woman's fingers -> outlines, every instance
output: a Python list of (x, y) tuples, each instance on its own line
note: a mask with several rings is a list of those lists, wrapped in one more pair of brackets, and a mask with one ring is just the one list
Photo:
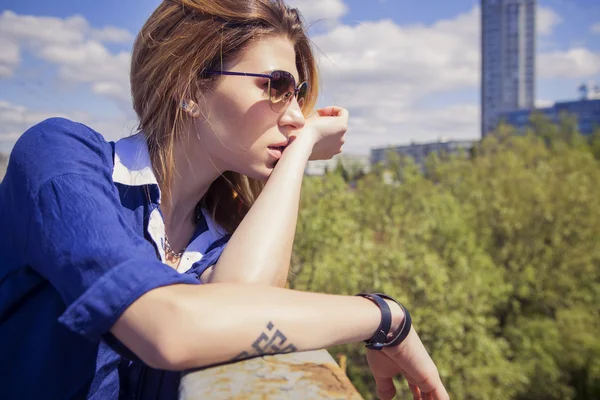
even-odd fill
[(434, 400), (446, 400), (449, 398), (447, 392), (442, 383), (437, 369), (419, 338), (415, 330), (411, 328), (410, 333), (403, 343), (398, 346), (385, 348), (383, 351), (398, 364), (410, 386), (414, 398), (421, 400), (432, 398)]
[(380, 400), (389, 400), (393, 399), (396, 393), (396, 389), (394, 384), (392, 378), (375, 378), (376, 387), (376, 391), (378, 396)]
[[(429, 389), (428, 385), (416, 384), (409, 384), (411, 390), (413, 394), (413, 399), (424, 400), (449, 400), (449, 396), (444, 386), (440, 381), (439, 385), (436, 385), (435, 389)], [(418, 398), (415, 393), (418, 393)]]
[(449, 400), (448, 394), (444, 390), (442, 394), (437, 390), (428, 393), (421, 390), (418, 386), (413, 384), (409, 384), (409, 386), (413, 396), (413, 400)]
[[(413, 400), (448, 400), (449, 398), (445, 389), (439, 390), (435, 390), (431, 392), (426, 392), (421, 390), (417, 384), (408, 383), (412, 394)], [(394, 384), (392, 378), (375, 378), (377, 395), (380, 400), (392, 400), (396, 394), (396, 389)], [(404, 377), (400, 373), (399, 378)]]
[(335, 106), (328, 106), (328, 107), (317, 109), (317, 113), (321, 116), (337, 116), (340, 110), (340, 108)]
[(418, 379), (406, 371), (398, 361), (391, 358), (386, 351), (379, 351), (367, 350), (367, 361), (375, 379), (377, 396), (381, 400), (392, 400), (396, 394), (396, 389), (393, 381), (393, 377), (404, 378), (408, 384), (411, 391), (413, 400), (449, 400), (448, 394), (440, 380), (436, 368)]
[(436, 390), (432, 392), (428, 393), (423, 393), (423, 400), (448, 400), (450, 399), (448, 394), (445, 390)]
[(375, 379), (377, 396), (381, 400), (391, 400), (396, 395), (396, 389), (392, 379), (394, 376), (398, 375), (399, 370), (395, 362), (382, 352), (373, 350), (367, 350), (367, 361)]
[(317, 109), (318, 114), (321, 116), (344, 116), (349, 113), (346, 109), (336, 106), (328, 106), (328, 107)]
[(414, 385), (409, 383), (409, 387), (411, 391), (413, 396), (413, 400), (423, 400), (421, 392), (418, 386)]

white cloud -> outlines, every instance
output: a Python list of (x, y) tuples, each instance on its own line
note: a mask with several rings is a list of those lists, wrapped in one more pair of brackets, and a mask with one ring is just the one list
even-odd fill
[(579, 47), (564, 51), (559, 51), (548, 53), (543, 53), (538, 55), (537, 64), (538, 76), (546, 78), (586, 78), (594, 75), (600, 73), (600, 53), (596, 53), (584, 48)]
[(15, 43), (4, 38), (0, 37), (0, 49), (3, 49), (0, 52), (0, 78), (5, 77), (12, 76), (16, 67), (20, 62), (20, 54), (19, 47)]
[(370, 147), (413, 141), (435, 140), (440, 136), (467, 138), (478, 136), (478, 106), (474, 104), (465, 104), (436, 109), (424, 109), (419, 107), (419, 102), (438, 93), (465, 88), (476, 88), (479, 83), (480, 68), (479, 41), (479, 7), (473, 9), (452, 19), (443, 20), (429, 26), (421, 25), (400, 26), (389, 20), (362, 23), (356, 26), (339, 25), (327, 33), (312, 37), (319, 50), (323, 92), (328, 103), (338, 104), (349, 109), (352, 115), (345, 152), (363, 152)]
[[(348, 108), (352, 115), (345, 151), (363, 153), (372, 147), (391, 144), (434, 140), (441, 136), (457, 138), (474, 138), (479, 136), (479, 106), (476, 101), (430, 108), (422, 106), (437, 96), (456, 90), (476, 90), (480, 81), (480, 10), (478, 6), (458, 16), (431, 24), (399, 25), (390, 20), (371, 21), (352, 26), (341, 24), (339, 20), (349, 10), (341, 0), (288, 0), (290, 5), (299, 7), (307, 20), (323, 19), (333, 21), (328, 32), (313, 35), (320, 61), (323, 104), (336, 104)], [(8, 43), (7, 51), (0, 54), (0, 77), (8, 75), (18, 67), (21, 52), (26, 51), (56, 66), (59, 79), (70, 84), (85, 84), (96, 94), (113, 99), (131, 108), (128, 76), (130, 57), (128, 52), (112, 53), (102, 42), (124, 42), (129, 37), (128, 32), (113, 28), (92, 29), (85, 19), (77, 16), (65, 19), (23, 16), (6, 11), (0, 15), (0, 44)], [(540, 54), (537, 62), (539, 77), (574, 78), (588, 77), (600, 72), (600, 55), (581, 46), (567, 50)], [(130, 133), (134, 124), (125, 117), (107, 121), (87, 113), (68, 116), (86, 123), (102, 132)], [(16, 135), (46, 115), (19, 108), (13, 111), (21, 122), (3, 122), (0, 111), (0, 136)], [(539, 7), (537, 29), (540, 34), (549, 35), (561, 18), (549, 8)]]
[(86, 124), (103, 135), (108, 140), (115, 140), (129, 135), (134, 132), (136, 125), (136, 121), (125, 116), (121, 116), (106, 118), (84, 112), (76, 111), (65, 113), (50, 110), (45, 110), (41, 111), (28, 109), (27, 107), (0, 100), (0, 151), (8, 152), (18, 137), (30, 127), (48, 118), (55, 117), (62, 117)]
[(595, 33), (600, 34), (600, 22), (597, 23), (590, 27), (590, 31), (593, 33)]
[(441, 138), (454, 139), (471, 139), (479, 137), (479, 104), (462, 103), (436, 109), (425, 109), (414, 105), (397, 107), (393, 109), (382, 109), (374, 115), (356, 117), (351, 115), (347, 143), (343, 150), (348, 153), (363, 153), (370, 148), (377, 147), (406, 144), (410, 142), (424, 142), (435, 141)]
[(67, 117), (63, 114), (54, 112), (48, 112), (32, 111), (23, 106), (12, 104), (6, 101), (0, 101), (0, 152), (8, 153), (13, 145), (23, 132), (33, 125), (45, 119), (52, 117)]
[(539, 35), (550, 35), (552, 32), (555, 26), (562, 22), (562, 18), (552, 9), (547, 7), (538, 6), (536, 12), (536, 30)]
[(89, 84), (93, 92), (121, 101), (129, 101), (130, 95), (128, 74), (131, 55), (127, 52), (111, 53), (102, 42), (112, 42), (125, 43), (132, 40), (133, 36), (126, 30), (109, 26), (101, 29), (93, 29), (86, 19), (80, 16), (75, 16), (64, 19), (49, 17), (21, 15), (5, 10), (0, 16), (0, 44), (4, 50), (0, 56), (0, 77), (12, 75), (20, 63), (20, 52), (25, 51), (57, 66), (60, 80), (67, 83), (84, 83)]
[(109, 26), (101, 29), (93, 29), (91, 32), (91, 38), (98, 41), (108, 43), (110, 42), (115, 43), (128, 43), (132, 42), (134, 38), (132, 34), (127, 30)]
[[(363, 152), (370, 147), (395, 143), (406, 143), (412, 141), (436, 140), (440, 136), (459, 138), (473, 138), (479, 136), (479, 105), (475, 102), (442, 106), (435, 109), (424, 109), (420, 104), (426, 104), (436, 96), (456, 90), (476, 90), (480, 83), (480, 8), (476, 6), (469, 11), (450, 19), (442, 20), (430, 25), (399, 25), (390, 20), (367, 22), (354, 26), (338, 25), (326, 33), (312, 37), (321, 52), (320, 59), (323, 92), (327, 104), (334, 103), (348, 108), (352, 114), (345, 152)], [(538, 76), (562, 79), (590, 77), (600, 72), (600, 54), (585, 48), (575, 47), (567, 50), (538, 54)], [(550, 35), (562, 19), (551, 8), (538, 7), (537, 27), (539, 34)]]
[(115, 54), (110, 53), (101, 43), (90, 40), (74, 46), (51, 45), (41, 51), (40, 57), (59, 66), (58, 77), (65, 82), (86, 83), (90, 84), (93, 92), (97, 94), (105, 95), (114, 99), (126, 102), (130, 100), (129, 78), (128, 74), (131, 56), (126, 52)]
[(43, 17), (24, 15), (19, 15), (11, 11), (4, 11), (0, 16), (0, 36), (6, 39), (16, 41), (21, 43), (25, 42), (35, 45), (41, 45), (49, 43), (59, 43), (68, 44), (80, 42), (85, 39), (85, 32), (88, 25), (85, 19), (80, 16), (75, 16), (64, 19), (49, 17)]
[[(349, 90), (360, 88), (359, 93), (366, 94), (379, 94), (379, 101), (396, 101), (401, 98), (410, 101), (413, 97), (468, 86), (475, 86), (478, 82), (480, 57), (477, 42), (477, 16), (475, 9), (450, 21), (442, 21), (430, 26), (399, 26), (388, 20), (364, 23), (356, 26), (340, 25), (325, 35), (314, 37), (315, 42), (324, 55), (321, 59), (321, 67), (326, 85), (336, 89), (350, 81)], [(367, 103), (371, 100), (353, 96), (347, 101), (362, 103)]]
[(0, 16), (0, 35), (7, 36), (19, 40), (27, 39), (33, 42), (70, 44), (71, 43), (79, 43), (89, 38), (99, 41), (104, 42), (127, 43), (133, 40), (133, 35), (126, 30), (120, 28), (109, 26), (100, 29), (92, 28), (87, 20), (78, 14), (64, 19), (53, 17), (23, 15), (19, 15), (6, 9)]
[(348, 6), (341, 0), (287, 0), (286, 2), (290, 7), (298, 8), (306, 21), (310, 24), (310, 23), (323, 20), (331, 25), (335, 24), (339, 18), (343, 17), (348, 11)]
[(39, 112), (28, 111), (26, 107), (12, 104), (6, 101), (0, 101), (0, 141), (8, 141), (16, 139), (28, 128), (39, 121), (52, 117), (66, 116), (59, 113)]
[[(600, 52), (594, 52), (580, 44), (572, 44), (570, 49), (549, 52), (545, 51), (541, 51), (537, 56), (536, 64), (537, 72), (537, 76), (543, 78), (589, 78), (596, 74), (600, 73)], [(538, 34), (547, 36), (551, 34), (555, 26), (562, 21), (561, 17), (552, 9), (545, 7), (538, 7), (537, 14), (537, 30)], [(600, 23), (590, 28), (593, 32), (595, 28), (600, 34)]]

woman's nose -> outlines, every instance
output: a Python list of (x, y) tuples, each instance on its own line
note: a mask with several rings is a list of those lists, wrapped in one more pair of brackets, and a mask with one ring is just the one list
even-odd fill
[(293, 99), (286, 110), (280, 121), (282, 125), (286, 125), (291, 126), (295, 129), (301, 129), (305, 124), (306, 120), (304, 115), (296, 98)]

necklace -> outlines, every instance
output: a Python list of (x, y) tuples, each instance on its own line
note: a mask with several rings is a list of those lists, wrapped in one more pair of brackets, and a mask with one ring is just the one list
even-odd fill
[(173, 251), (168, 240), (168, 238), (165, 231), (165, 235), (163, 245), (164, 250), (171, 258), (176, 259), (180, 259), (184, 253), (185, 252), (185, 248), (179, 252), (177, 252)]
[[(185, 252), (187, 247), (179, 252), (175, 252), (172, 248), (169, 242), (168, 237), (166, 233), (166, 228), (165, 231), (165, 235), (163, 243), (163, 248), (165, 252), (173, 259), (177, 260), (181, 258)], [(195, 210), (195, 223), (197, 224), (203, 218), (200, 206), (198, 205)]]

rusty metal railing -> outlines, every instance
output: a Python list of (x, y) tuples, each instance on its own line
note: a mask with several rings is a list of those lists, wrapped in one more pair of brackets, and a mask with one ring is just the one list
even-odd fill
[(302, 352), (260, 357), (195, 371), (184, 374), (180, 387), (180, 400), (242, 400), (297, 400), (337, 399), (342, 400), (362, 400), (362, 398), (340, 367), (326, 350)]

